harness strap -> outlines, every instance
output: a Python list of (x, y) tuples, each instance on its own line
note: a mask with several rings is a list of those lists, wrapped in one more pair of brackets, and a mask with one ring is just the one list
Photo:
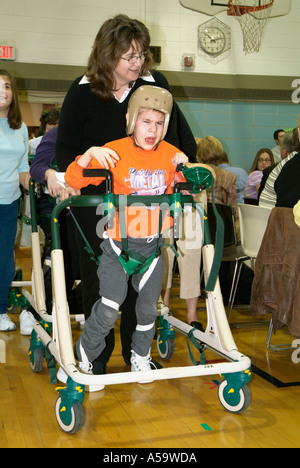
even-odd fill
[[(120, 230), (122, 245), (122, 249), (121, 253), (118, 258), (125, 270), (129, 275), (136, 274), (140, 274), (146, 271), (150, 266), (155, 258), (159, 256), (161, 252), (161, 247), (159, 244), (163, 220), (163, 212), (160, 208), (158, 228), (156, 249), (149, 259), (136, 252), (132, 251), (128, 249), (128, 241), (126, 223), (125, 215), (126, 205), (125, 203), (126, 197), (120, 196), (119, 199), (119, 220)], [(164, 212), (165, 215), (165, 209)]]
[(91, 259), (96, 262), (97, 266), (100, 262), (100, 255), (97, 259), (95, 256), (95, 254), (92, 248), (82, 230), (74, 214), (71, 209), (69, 210), (76, 226), (80, 233), (85, 243), (86, 244), (84, 248), (88, 253), (89, 254)]

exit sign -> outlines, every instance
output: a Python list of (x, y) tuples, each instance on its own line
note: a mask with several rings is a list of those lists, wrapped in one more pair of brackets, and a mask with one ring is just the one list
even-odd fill
[(15, 47), (11, 45), (1, 45), (0, 43), (0, 60), (15, 60)]

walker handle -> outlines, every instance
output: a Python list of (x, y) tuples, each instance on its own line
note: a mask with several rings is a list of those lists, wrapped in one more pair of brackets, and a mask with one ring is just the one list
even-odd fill
[(101, 168), (97, 169), (83, 169), (83, 177), (104, 177), (106, 180), (106, 193), (112, 193), (112, 174), (110, 170), (104, 169), (99, 169)]

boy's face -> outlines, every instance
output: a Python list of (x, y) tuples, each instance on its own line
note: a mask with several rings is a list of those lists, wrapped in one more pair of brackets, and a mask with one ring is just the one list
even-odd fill
[(158, 144), (161, 139), (164, 126), (164, 121), (165, 117), (163, 113), (155, 110), (150, 109), (140, 111), (136, 121), (134, 132), (134, 138), (137, 145), (141, 147), (145, 150), (151, 150)]

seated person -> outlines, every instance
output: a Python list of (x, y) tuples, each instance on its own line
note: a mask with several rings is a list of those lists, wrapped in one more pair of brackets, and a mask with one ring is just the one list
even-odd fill
[[(300, 164), (300, 151), (294, 157), (285, 164), (275, 182), (274, 187), (276, 194), (276, 207), (288, 207), (293, 208), (297, 204), (300, 197), (300, 186), (299, 182)], [(299, 113), (297, 124), (298, 135), (300, 140), (300, 115)]]
[(258, 200), (258, 193), (263, 175), (263, 170), (268, 167), (274, 164), (274, 159), (273, 154), (271, 150), (267, 148), (261, 148), (257, 153), (249, 173), (245, 188), (245, 198), (251, 199)]
[[(216, 177), (214, 184), (214, 197), (216, 203), (221, 203), (235, 207), (237, 202), (237, 195), (236, 184), (237, 176), (226, 170), (219, 168), (219, 161), (223, 160), (224, 151), (220, 141), (216, 138), (212, 136), (208, 136), (204, 138), (196, 138), (197, 148), (197, 153), (196, 157), (199, 162), (206, 164), (214, 169)], [(207, 201), (212, 202), (211, 188), (207, 189)]]
[[(171, 186), (175, 178), (176, 168), (179, 163), (186, 163), (189, 159), (176, 148), (163, 140), (168, 127), (169, 118), (172, 108), (172, 95), (164, 89), (152, 86), (141, 86), (132, 96), (129, 102), (127, 117), (127, 131), (128, 137), (109, 143), (102, 147), (93, 147), (88, 150), (68, 167), (65, 177), (67, 184), (75, 189), (79, 189), (90, 184), (99, 185), (104, 178), (83, 178), (83, 168), (109, 168), (113, 174), (113, 190), (115, 194), (158, 195), (171, 192)], [(159, 253), (162, 240), (157, 237), (158, 223), (158, 210), (151, 211), (145, 208), (139, 208), (138, 220), (136, 217), (136, 208), (128, 207), (126, 213), (126, 225), (129, 249), (148, 259), (155, 257), (147, 270), (139, 274), (133, 273), (131, 282), (138, 293), (136, 305), (137, 326), (132, 338), (131, 371), (150, 370), (150, 352), (155, 330), (155, 322), (157, 314), (157, 305), (161, 290), (163, 273), (163, 258)], [(103, 252), (98, 270), (100, 285), (100, 299), (94, 304), (91, 315), (86, 321), (83, 332), (75, 347), (81, 369), (85, 372), (91, 372), (92, 364), (105, 348), (105, 338), (117, 320), (119, 307), (126, 298), (129, 276), (124, 269), (119, 255), (122, 249), (122, 240), (118, 232), (119, 222), (116, 216), (114, 228), (104, 232), (101, 247)], [(167, 220), (170, 226), (170, 217), (164, 217), (163, 230)], [(156, 222), (148, 223), (149, 217)], [(139, 224), (141, 230), (134, 229)]]
[(285, 133), (286, 132), (282, 129), (278, 129), (274, 132), (273, 137), (276, 143), (276, 146), (273, 148), (271, 150), (273, 154), (274, 158), (274, 162), (276, 163), (280, 162), (281, 158), (281, 149), (282, 139)]
[(260, 187), (258, 192), (259, 202), (259, 206), (266, 207), (271, 209), (275, 206), (276, 202), (276, 194), (274, 188), (274, 184), (277, 178), (280, 173), (282, 168), (296, 153), (294, 149), (295, 141), (294, 133), (295, 135), (295, 128), (293, 133), (285, 133), (282, 139), (281, 155), (282, 159), (280, 162), (270, 166), (263, 170), (263, 176)]
[(239, 167), (230, 166), (228, 156), (226, 152), (223, 152), (223, 156), (221, 157), (220, 162), (218, 165), (219, 168), (226, 170), (230, 172), (231, 172), (237, 176), (236, 183), (237, 199), (237, 203), (239, 203), (243, 204), (244, 202), (244, 194), (243, 196), (245, 186), (247, 181), (248, 175), (246, 171), (243, 168)]

